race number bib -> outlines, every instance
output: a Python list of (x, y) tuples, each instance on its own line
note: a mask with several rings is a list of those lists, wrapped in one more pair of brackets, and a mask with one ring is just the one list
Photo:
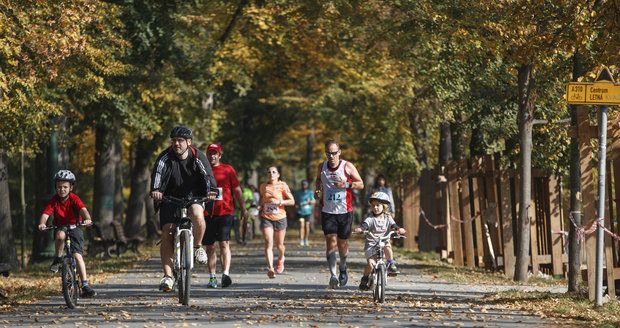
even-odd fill
[(342, 202), (345, 199), (346, 195), (346, 191), (339, 191), (331, 190), (333, 191), (329, 191), (327, 195), (327, 202), (331, 202), (338, 203)]
[(268, 214), (277, 214), (279, 209), (279, 207), (277, 204), (273, 204), (269, 203), (270, 204), (265, 204), (265, 212)]
[(217, 188), (218, 190), (218, 195), (215, 200), (218, 201), (224, 200), (223, 199), (223, 189), (219, 187)]

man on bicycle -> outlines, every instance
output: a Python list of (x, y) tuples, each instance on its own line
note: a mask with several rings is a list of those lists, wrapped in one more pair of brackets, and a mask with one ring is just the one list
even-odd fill
[[(211, 187), (215, 187), (216, 183), (210, 166), (204, 153), (192, 146), (192, 131), (184, 126), (177, 126), (170, 133), (171, 145), (158, 156), (151, 176), (151, 197), (157, 202), (161, 202), (164, 196), (171, 196), (179, 198), (192, 197), (207, 197)], [(160, 252), (164, 276), (161, 280), (159, 289), (166, 292), (172, 291), (174, 284), (174, 280), (172, 271), (174, 247), (174, 240), (175, 214), (178, 208), (174, 204), (163, 202), (158, 204), (160, 225), (162, 232), (162, 241), (160, 247)], [(195, 250), (194, 255), (197, 262), (204, 264), (208, 262), (206, 253), (201, 244), (205, 231), (204, 208), (204, 203), (196, 203), (191, 205), (188, 211), (192, 219)]]
[(231, 285), (232, 281), (229, 275), (231, 260), (230, 243), (230, 231), (233, 226), (234, 220), (234, 209), (233, 196), (241, 212), (242, 221), (244, 224), (247, 217), (247, 211), (241, 189), (236, 172), (232, 166), (221, 162), (222, 152), (222, 147), (218, 144), (210, 144), (207, 148), (207, 156), (218, 186), (219, 194), (214, 203), (213, 208), (207, 208), (210, 213), (204, 213), (209, 216), (206, 219), (206, 230), (204, 242), (207, 247), (209, 272), (210, 278), (207, 287), (212, 288), (217, 288), (216, 267), (217, 259), (215, 245), (216, 240), (219, 245), (222, 270), (222, 287), (227, 287)]
[[(348, 251), (348, 240), (352, 230), (353, 214), (353, 189), (364, 189), (364, 184), (357, 170), (353, 164), (340, 158), (341, 151), (338, 143), (333, 140), (325, 142), (325, 152), (327, 160), (319, 164), (316, 182), (315, 198), (321, 200), (322, 207), (321, 214), (322, 227), (326, 242), (326, 255), (330, 272), (329, 287), (334, 288), (345, 286), (348, 281), (347, 267), (346, 263)], [(337, 263), (336, 248), (340, 256), (339, 275), (336, 277), (336, 267)]]

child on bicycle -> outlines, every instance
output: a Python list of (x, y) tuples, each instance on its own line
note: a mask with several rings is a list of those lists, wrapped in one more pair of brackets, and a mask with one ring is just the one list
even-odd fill
[[(360, 233), (364, 231), (368, 231), (375, 235), (384, 235), (391, 229), (397, 230), (398, 234), (405, 234), (406, 230), (397, 226), (390, 212), (390, 198), (385, 192), (375, 192), (369, 197), (369, 202), (371, 211), (369, 215), (354, 232)], [(367, 261), (367, 265), (364, 269), (363, 275), (360, 282), (359, 290), (368, 290), (369, 276), (375, 263), (375, 256), (377, 252), (378, 240), (368, 235), (365, 242), (364, 251)], [(398, 272), (391, 247), (390, 242), (387, 240), (384, 250), (387, 261), (389, 276), (395, 276)]]
[(92, 220), (88, 211), (80, 198), (72, 192), (76, 178), (70, 170), (60, 170), (55, 174), (54, 179), (56, 193), (50, 200), (44, 209), (40, 219), (38, 227), (41, 231), (45, 229), (47, 220), (50, 215), (54, 214), (53, 225), (59, 228), (54, 230), (55, 242), (55, 257), (50, 268), (52, 272), (58, 272), (60, 266), (62, 262), (62, 254), (65, 238), (70, 238), (71, 242), (71, 251), (76, 261), (78, 270), (82, 283), (82, 297), (92, 297), (97, 294), (90, 285), (88, 280), (84, 261), (82, 256), (84, 239), (82, 231), (79, 227), (80, 219), (84, 218), (83, 224), (88, 225), (92, 224)]

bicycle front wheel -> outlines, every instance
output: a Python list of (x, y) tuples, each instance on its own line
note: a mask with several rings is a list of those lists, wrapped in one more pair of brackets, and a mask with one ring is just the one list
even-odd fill
[(71, 259), (65, 258), (62, 263), (61, 276), (63, 296), (68, 307), (72, 309), (76, 307), (78, 302), (79, 288), (77, 279), (75, 271)]
[(189, 231), (181, 231), (181, 255), (179, 281), (179, 302), (184, 305), (188, 305), (190, 297), (191, 275), (191, 264), (193, 253), (192, 255), (191, 239), (192, 237)]
[(384, 301), (385, 294), (386, 276), (386, 270), (385, 266), (381, 265), (380, 265), (376, 268), (376, 272), (375, 276), (376, 280), (375, 282), (374, 297), (375, 302), (383, 303)]

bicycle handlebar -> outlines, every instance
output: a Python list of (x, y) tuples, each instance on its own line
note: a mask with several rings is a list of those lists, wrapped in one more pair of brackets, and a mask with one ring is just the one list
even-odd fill
[[(58, 226), (54, 225), (47, 226), (41, 231), (46, 231), (48, 230), (60, 228), (69, 226), (73, 226), (74, 225), (68, 224), (70, 225), (62, 225)], [(83, 226), (88, 227), (93, 225), (91, 224), (86, 225), (88, 224), (78, 223), (80, 224), (75, 224), (74, 226), (79, 227), (79, 226)]]
[(191, 197), (179, 198), (171, 196), (162, 196), (162, 201), (170, 203), (177, 205), (181, 207), (187, 207), (194, 203), (197, 203), (206, 202), (210, 200), (208, 197)]
[[(391, 238), (395, 239), (402, 238), (407, 238), (403, 235), (399, 234), (395, 230), (391, 230), (387, 233), (383, 235), (378, 235), (374, 234), (368, 230), (364, 230), (359, 234), (364, 234), (364, 235), (373, 237), (375, 239), (385, 240), (389, 240)], [(392, 235), (396, 234), (396, 236)]]

